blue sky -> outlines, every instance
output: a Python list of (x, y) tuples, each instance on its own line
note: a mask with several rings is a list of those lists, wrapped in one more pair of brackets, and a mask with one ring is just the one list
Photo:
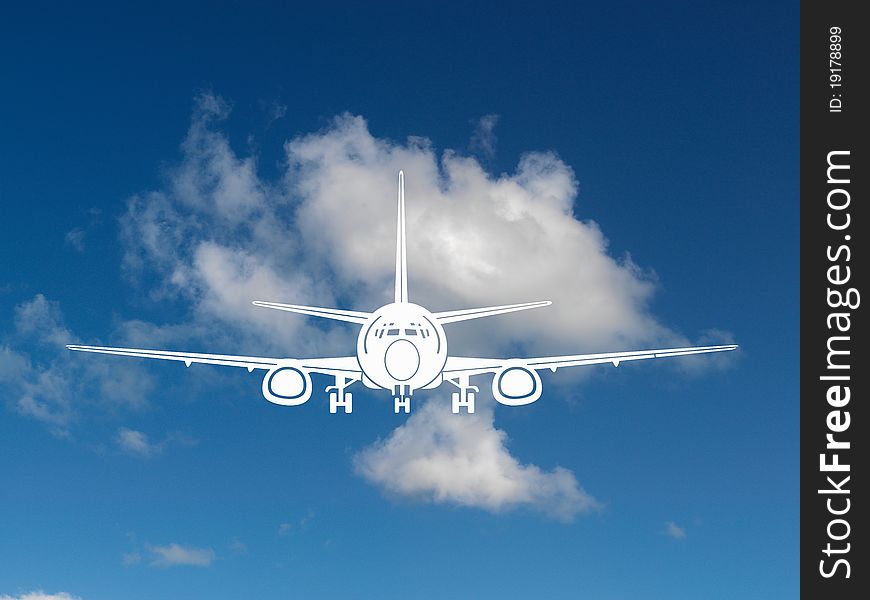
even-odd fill
[[(798, 3), (388, 6), (157, 5), (121, 12), (115, 6), (14, 8), (0, 25), (0, 598), (238, 598), (238, 597), (794, 598), (798, 591)], [(455, 348), (501, 355), (634, 349), (656, 344), (737, 340), (742, 350), (729, 358), (546, 374), (539, 402), (521, 409), (486, 404), (463, 438), (444, 417), (446, 388), (419, 397), (410, 418), (392, 414), (391, 398), (357, 389), (353, 415), (329, 415), (322, 392), (300, 408), (279, 408), (261, 398), (257, 374), (66, 353), (68, 341), (252, 354), (352, 353), (354, 331), (301, 317), (263, 314), (246, 302), (259, 299), (373, 310), (390, 290), (394, 170), (407, 170), (410, 297), (439, 310), (553, 297), (550, 313), (512, 315), (448, 331)], [(407, 456), (473, 459), (525, 485), (517, 496), (453, 484), (464, 476), (448, 459), (448, 474), (402, 493)], [(498, 210), (536, 211), (518, 228)]]

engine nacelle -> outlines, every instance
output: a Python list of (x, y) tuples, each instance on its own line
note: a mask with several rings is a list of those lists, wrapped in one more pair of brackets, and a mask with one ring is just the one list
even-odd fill
[(295, 406), (305, 403), (312, 395), (312, 381), (308, 371), (293, 363), (281, 363), (266, 373), (262, 385), (262, 394), (270, 402), (285, 406)]
[(542, 393), (542, 382), (537, 372), (521, 362), (507, 364), (494, 375), (492, 382), (492, 392), (495, 399), (502, 404), (512, 406), (519, 406), (532, 403), (539, 399)]

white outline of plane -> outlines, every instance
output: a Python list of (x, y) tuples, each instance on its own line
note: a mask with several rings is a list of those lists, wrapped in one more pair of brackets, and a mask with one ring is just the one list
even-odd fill
[(193, 363), (212, 364), (266, 370), (261, 389), (265, 398), (273, 403), (291, 406), (302, 404), (311, 397), (313, 388), (310, 373), (334, 377), (334, 385), (328, 386), (330, 413), (336, 413), (340, 407), (347, 413), (352, 413), (352, 393), (345, 388), (360, 381), (368, 388), (392, 390), (394, 398), (394, 411), (409, 413), (412, 393), (418, 389), (432, 389), (447, 381), (459, 390), (452, 394), (452, 413), (474, 412), (477, 387), (470, 385), (470, 377), (485, 374), (493, 374), (492, 389), (495, 399), (503, 404), (515, 406), (532, 403), (542, 395), (542, 385), (538, 371), (549, 369), (555, 373), (559, 368), (611, 363), (617, 367), (621, 362), (735, 350), (737, 345), (706, 346), (532, 358), (479, 358), (448, 356), (444, 324), (547, 306), (552, 302), (544, 301), (433, 313), (408, 301), (405, 224), (404, 176), (401, 170), (398, 176), (398, 200), (395, 293), (394, 301), (371, 313), (258, 301), (252, 303), (257, 306), (352, 323), (360, 325), (356, 356), (302, 359), (238, 356), (75, 345), (66, 346), (71, 350), (125, 356), (151, 358), (184, 362), (188, 367)]

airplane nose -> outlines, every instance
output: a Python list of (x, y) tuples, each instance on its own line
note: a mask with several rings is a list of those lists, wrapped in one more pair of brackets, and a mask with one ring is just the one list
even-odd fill
[(414, 344), (405, 339), (400, 339), (392, 343), (388, 348), (385, 354), (385, 366), (391, 377), (398, 381), (406, 381), (416, 374), (420, 365), (420, 357), (419, 352)]

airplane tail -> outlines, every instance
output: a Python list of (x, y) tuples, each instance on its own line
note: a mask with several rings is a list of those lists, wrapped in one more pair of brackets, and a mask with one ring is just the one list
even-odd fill
[(400, 170), (398, 176), (398, 203), (397, 226), (396, 261), (395, 290), (395, 303), (408, 303), (406, 251), (405, 220), (404, 181), (403, 171)]

